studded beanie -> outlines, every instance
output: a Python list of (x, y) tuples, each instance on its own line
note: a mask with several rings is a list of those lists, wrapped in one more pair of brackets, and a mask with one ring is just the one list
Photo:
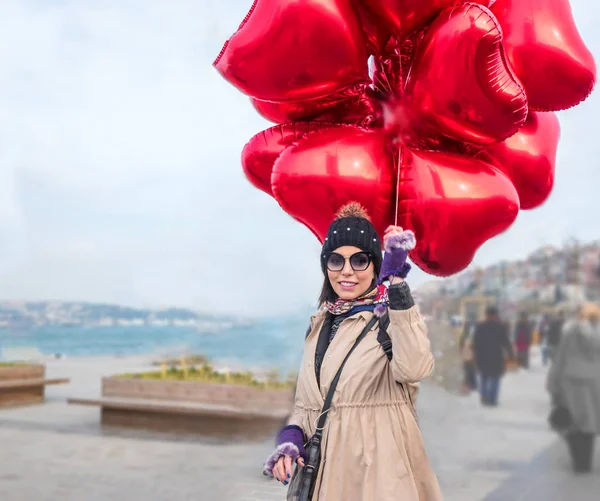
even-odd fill
[(375, 271), (377, 275), (381, 269), (382, 257), (381, 241), (377, 232), (369, 219), (365, 210), (359, 203), (351, 202), (341, 208), (336, 215), (336, 219), (330, 225), (327, 236), (324, 242), (321, 255), (321, 264), (323, 272), (326, 273), (326, 263), (328, 255), (337, 249), (344, 246), (354, 246), (372, 255)]

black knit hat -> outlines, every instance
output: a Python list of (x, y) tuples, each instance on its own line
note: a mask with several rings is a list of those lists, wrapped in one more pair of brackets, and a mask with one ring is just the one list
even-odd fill
[(321, 255), (321, 263), (323, 272), (326, 273), (326, 264), (328, 255), (337, 249), (344, 246), (353, 246), (358, 248), (367, 253), (371, 254), (373, 261), (376, 274), (380, 271), (383, 257), (381, 247), (381, 241), (379, 235), (370, 221), (364, 208), (359, 204), (355, 202), (351, 202), (340, 209), (336, 215), (336, 219), (330, 225), (327, 236), (324, 242)]

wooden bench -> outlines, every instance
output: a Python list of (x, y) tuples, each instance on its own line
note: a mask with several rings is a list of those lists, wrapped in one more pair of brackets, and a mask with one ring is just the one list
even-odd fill
[(63, 378), (49, 379), (41, 378), (27, 378), (23, 379), (4, 379), (0, 380), (0, 408), (13, 407), (43, 403), (45, 400), (45, 387), (49, 385), (68, 384), (70, 379)]
[(261, 439), (271, 436), (284, 425), (289, 415), (289, 411), (246, 410), (224, 405), (215, 405), (203, 403), (133, 398), (103, 397), (98, 399), (71, 398), (66, 401), (71, 404), (101, 407), (101, 425), (143, 429), (163, 432), (190, 433), (222, 438), (232, 438)]

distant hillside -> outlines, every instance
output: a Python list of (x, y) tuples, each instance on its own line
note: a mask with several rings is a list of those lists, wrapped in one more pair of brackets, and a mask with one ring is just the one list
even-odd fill
[(468, 296), (487, 296), (495, 298), (507, 308), (513, 307), (517, 309), (527, 302), (545, 305), (553, 305), (584, 300), (600, 301), (600, 242), (581, 243), (572, 241), (561, 247), (545, 246), (535, 251), (524, 260), (499, 262), (487, 267), (472, 267), (461, 273), (445, 279), (428, 282), (417, 289), (422, 303), (422, 311), (431, 312), (452, 298), (462, 298)]
[(204, 313), (182, 308), (144, 309), (108, 304), (95, 304), (83, 302), (30, 302), (0, 301), (0, 327), (29, 325), (33, 326), (54, 325), (112, 325), (116, 324), (125, 325), (159, 325), (163, 324), (184, 325), (191, 325), (209, 322), (235, 322), (234, 317)]

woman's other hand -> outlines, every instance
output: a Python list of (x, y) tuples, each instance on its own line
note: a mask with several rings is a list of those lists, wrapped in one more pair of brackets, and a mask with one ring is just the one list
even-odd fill
[[(274, 478), (283, 483), (283, 485), (287, 485), (292, 477), (293, 473), (292, 468), (292, 458), (289, 456), (281, 456), (273, 469), (273, 474)], [(300, 467), (304, 467), (304, 459), (300, 456), (297, 460), (297, 462)]]

